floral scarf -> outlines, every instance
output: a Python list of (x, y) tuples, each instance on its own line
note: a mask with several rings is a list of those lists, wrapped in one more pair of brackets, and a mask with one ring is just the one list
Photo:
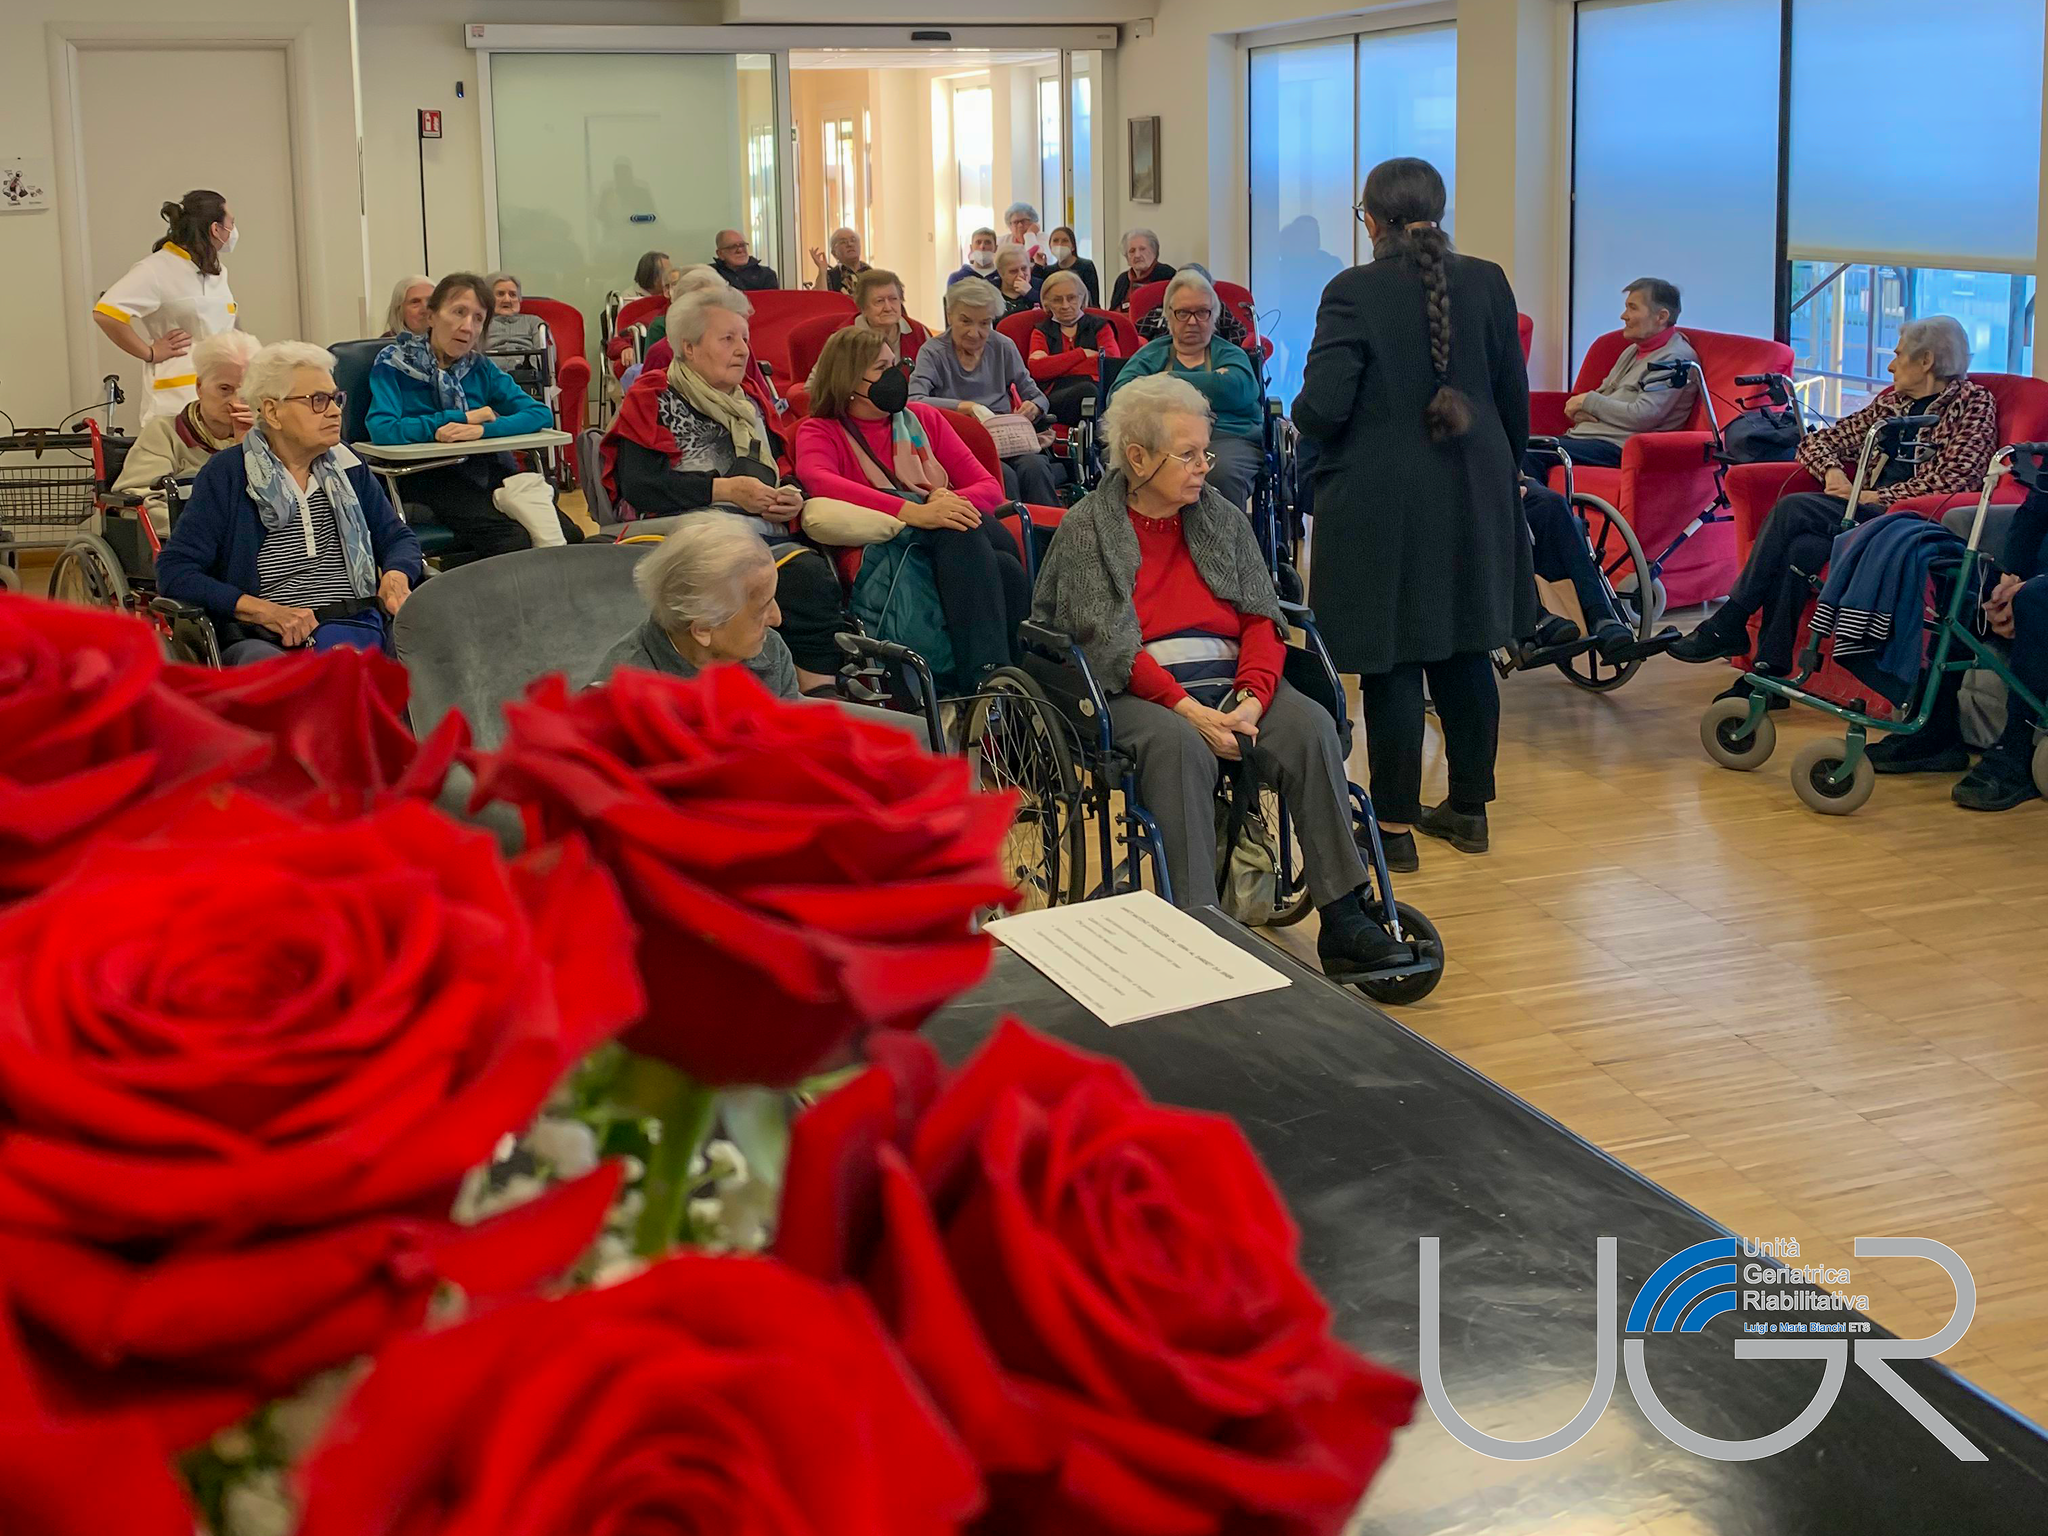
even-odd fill
[(935, 491), (949, 487), (949, 477), (931, 447), (922, 424), (908, 407), (889, 417), (893, 475), (875, 460), (866, 439), (852, 419), (842, 420), (866, 479), (876, 489), (893, 491), (921, 504)]
[(464, 384), (468, 376), (481, 362), (480, 354), (475, 348), (444, 368), (433, 351), (429, 335), (408, 332), (401, 334), (379, 353), (376, 361), (390, 366), (403, 375), (434, 387), (440, 409), (466, 414), (471, 407), (466, 400)]
[[(339, 446), (315, 457), (310, 467), (312, 482), (325, 492), (334, 515), (352, 587), (357, 597), (366, 598), (375, 592), (378, 580), (374, 554), (364, 513), (343, 465), (359, 462)], [(306, 514), (294, 480), (267, 442), (261, 426), (248, 431), (242, 442), (248, 497), (255, 503), (265, 532), (276, 532)]]

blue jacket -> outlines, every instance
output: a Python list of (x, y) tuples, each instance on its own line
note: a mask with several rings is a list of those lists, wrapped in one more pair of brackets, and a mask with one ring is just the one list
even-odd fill
[[(383, 362), (382, 353), (370, 372), (370, 404), (365, 423), (371, 443), (391, 445), (433, 442), (440, 426), (464, 420), (467, 414), (443, 409), (433, 387)], [(496, 412), (496, 420), (483, 424), (483, 438), (519, 435), (550, 429), (555, 423), (547, 406), (524, 391), (488, 357), (479, 356), (464, 380), (464, 393), (473, 409), (486, 406)]]
[(1924, 647), (1922, 619), (1928, 580), (1938, 562), (1952, 563), (1964, 542), (1940, 523), (1906, 514), (1875, 517), (1833, 541), (1826, 580), (1812, 622), (1819, 632), (1835, 636), (1834, 658), (1859, 680), (1898, 706), (1910, 698), (1921, 673)]
[[(199, 605), (218, 621), (231, 622), (238, 599), (258, 592), (258, 554), (265, 535), (256, 504), (248, 495), (244, 454), (236, 448), (216, 453), (195, 478), (190, 497), (157, 559), (158, 587), (163, 596)], [(378, 570), (403, 572), (416, 587), (424, 573), (422, 548), (414, 531), (398, 517), (371, 472), (346, 447), (331, 449), (354, 489), (364, 516)]]

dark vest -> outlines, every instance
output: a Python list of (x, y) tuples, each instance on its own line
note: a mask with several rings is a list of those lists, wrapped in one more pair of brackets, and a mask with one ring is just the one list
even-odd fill
[[(1075, 326), (1075, 344), (1085, 350), (1101, 351), (1099, 338), (1105, 330), (1111, 329), (1110, 323), (1099, 316), (1089, 314), (1084, 311)], [(1066, 341), (1060, 324), (1049, 316), (1036, 327), (1037, 334), (1045, 340), (1048, 353), (1059, 354), (1066, 350)]]

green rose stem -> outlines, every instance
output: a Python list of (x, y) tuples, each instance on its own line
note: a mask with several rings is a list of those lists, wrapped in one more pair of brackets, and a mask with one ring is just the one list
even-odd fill
[(660, 1120), (660, 1137), (651, 1149), (641, 1189), (643, 1204), (636, 1233), (635, 1250), (643, 1257), (658, 1258), (672, 1251), (681, 1229), (692, 1182), (690, 1167), (712, 1128), (717, 1106), (717, 1092), (663, 1063), (636, 1056), (628, 1061), (619, 1083), (625, 1097)]

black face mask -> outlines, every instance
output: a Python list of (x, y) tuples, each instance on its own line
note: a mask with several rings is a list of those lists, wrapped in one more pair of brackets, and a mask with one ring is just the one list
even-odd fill
[(908, 378), (900, 369), (890, 368), (866, 388), (866, 397), (873, 406), (889, 417), (904, 411), (908, 402)]

